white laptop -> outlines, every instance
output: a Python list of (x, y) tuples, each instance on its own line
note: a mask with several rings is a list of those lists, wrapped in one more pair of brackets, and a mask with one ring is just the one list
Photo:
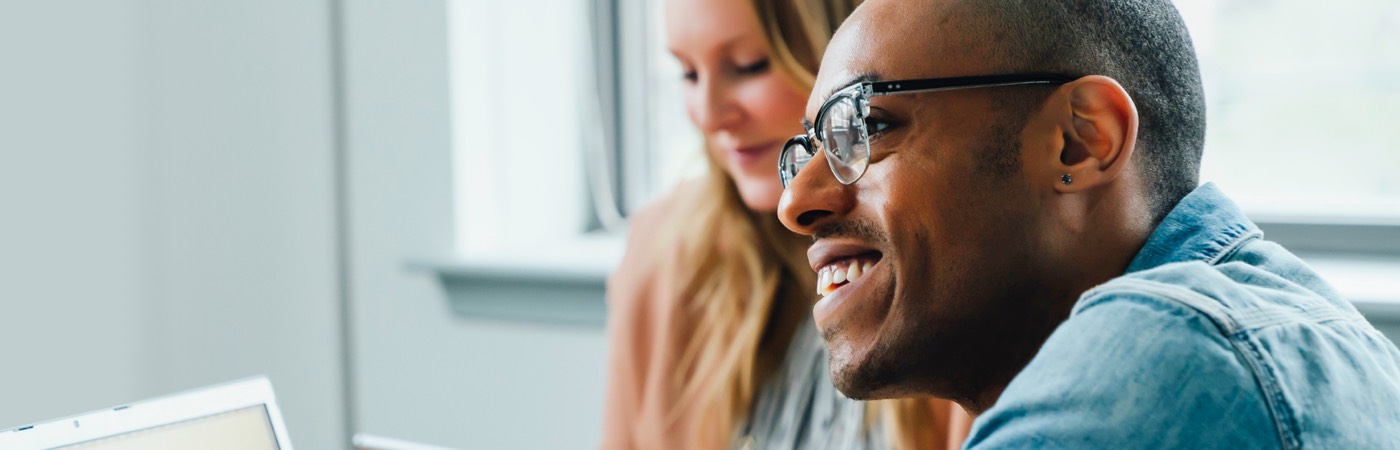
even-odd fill
[(215, 450), (292, 450), (291, 444), (269, 380), (263, 376), (244, 380), (17, 428), (0, 431), (0, 450), (181, 450), (190, 449)]
[(356, 433), (352, 439), (352, 445), (355, 450), (453, 450), (453, 449), (399, 439), (386, 437), (365, 433)]

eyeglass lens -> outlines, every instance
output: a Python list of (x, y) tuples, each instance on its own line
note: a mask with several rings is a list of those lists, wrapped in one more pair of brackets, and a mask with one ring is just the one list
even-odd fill
[(781, 152), (780, 171), (783, 186), (785, 189), (796, 176), (798, 172), (809, 163), (813, 155), (808, 148), (814, 143), (809, 142), (806, 137), (800, 136), (799, 137), (789, 140)]
[(832, 99), (819, 118), (820, 122), (819, 138), (822, 140), (820, 145), (806, 136), (800, 136), (787, 142), (782, 150), (779, 171), (785, 189), (814, 155), (813, 148), (819, 146), (827, 152), (827, 163), (835, 176), (842, 184), (851, 184), (861, 177), (869, 163), (868, 135), (862, 114), (858, 114), (859, 108), (856, 99), (849, 95), (842, 95)]
[(827, 110), (824, 119), (822, 134), (831, 170), (838, 180), (844, 184), (853, 183), (862, 175), (868, 165), (869, 149), (867, 134), (863, 117), (859, 114), (856, 99), (850, 96), (840, 96)]

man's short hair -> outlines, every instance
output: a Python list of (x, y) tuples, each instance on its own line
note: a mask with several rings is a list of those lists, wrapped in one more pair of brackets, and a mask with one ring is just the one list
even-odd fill
[[(1051, 72), (1078, 75), (1104, 75), (1119, 81), (1131, 96), (1139, 112), (1138, 165), (1148, 181), (1144, 187), (1150, 198), (1156, 222), (1166, 215), (1177, 202), (1197, 187), (1205, 136), (1205, 102), (1197, 59), (1187, 28), (1175, 6), (1168, 0), (962, 0), (950, 10), (953, 17), (948, 23), (968, 26), (965, 31), (987, 45), (976, 54), (988, 56), (998, 71), (1010, 73)], [(1006, 98), (1021, 115), (1018, 130), (1049, 93), (1043, 90), (1020, 90)], [(1008, 149), (1016, 155), (988, 155), (1002, 160), (988, 163), (992, 167), (1010, 168), (1018, 165), (1019, 148)], [(1035, 101), (1017, 101), (1016, 96), (1035, 95)]]

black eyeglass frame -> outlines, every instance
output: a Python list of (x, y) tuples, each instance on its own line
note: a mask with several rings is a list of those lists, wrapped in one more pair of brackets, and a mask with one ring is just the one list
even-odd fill
[(779, 173), (784, 190), (790, 185), (792, 180), (807, 162), (789, 163), (789, 153), (796, 144), (807, 152), (808, 161), (817, 154), (812, 144), (823, 144), (825, 137), (821, 135), (825, 118), (829, 110), (841, 100), (849, 98), (854, 104), (855, 121), (860, 133), (860, 142), (864, 142), (867, 148), (858, 172), (850, 181), (842, 180), (830, 154), (827, 159), (829, 168), (842, 184), (850, 185), (862, 177), (869, 163), (869, 136), (863, 120), (869, 115), (869, 98), (875, 96), (1023, 85), (1056, 85), (1068, 83), (1079, 78), (1071, 75), (1048, 73), (1029, 73), (898, 80), (894, 81), (863, 81), (839, 90), (824, 102), (810, 126), (804, 124), (807, 133), (790, 138), (782, 147), (779, 160)]

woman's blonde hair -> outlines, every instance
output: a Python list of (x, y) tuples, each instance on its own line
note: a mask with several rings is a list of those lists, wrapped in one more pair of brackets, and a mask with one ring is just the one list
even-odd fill
[[(674, 382), (681, 394), (672, 418), (677, 420), (683, 411), (700, 411), (698, 429), (702, 447), (715, 448), (727, 445), (739, 420), (747, 413), (758, 385), (781, 364), (797, 326), (810, 314), (815, 295), (815, 277), (804, 256), (809, 241), (785, 229), (772, 212), (757, 213), (746, 208), (732, 179), (706, 151), (709, 169), (700, 192), (666, 227), (672, 234), (666, 242), (681, 242), (679, 256), (661, 269), (674, 274), (687, 317), (696, 317), (693, 336), (682, 354)], [(770, 63), (802, 90), (811, 91), (822, 55), (832, 35), (861, 0), (752, 0), (770, 47)], [(872, 413), (880, 414), (893, 443), (902, 448), (922, 447), (912, 434), (917, 425), (909, 420), (928, 420), (928, 401), (871, 402)]]

